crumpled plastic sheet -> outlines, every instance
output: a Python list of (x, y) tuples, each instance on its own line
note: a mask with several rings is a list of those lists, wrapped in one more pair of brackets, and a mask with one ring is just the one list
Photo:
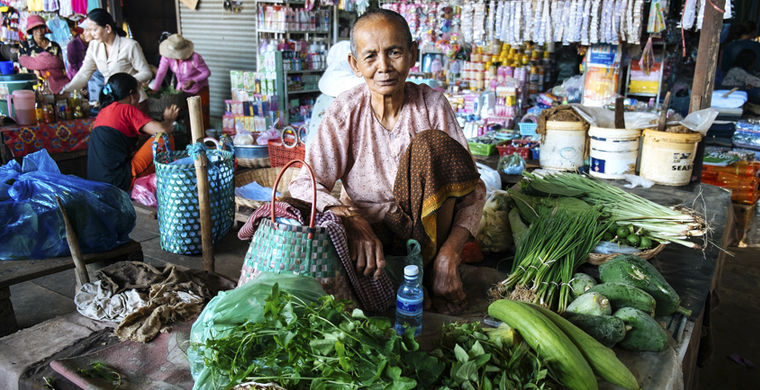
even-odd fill
[(13, 160), (0, 167), (0, 250), (0, 260), (44, 258), (66, 256), (70, 254), (66, 239), (64, 222), (56, 201), (56, 196), (60, 198), (65, 207), (73, 226), (83, 253), (108, 251), (129, 241), (129, 234), (135, 225), (136, 215), (127, 193), (112, 185), (83, 179), (72, 175), (62, 175), (56, 164), (44, 149), (24, 157), (22, 165)]

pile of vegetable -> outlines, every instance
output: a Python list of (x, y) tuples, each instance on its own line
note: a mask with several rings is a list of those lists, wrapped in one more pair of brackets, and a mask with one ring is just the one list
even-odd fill
[[(678, 244), (691, 248), (700, 248), (698, 244), (688, 241), (689, 237), (701, 237), (706, 233), (705, 221), (692, 213), (663, 206), (626, 191), (601, 180), (596, 180), (586, 176), (572, 173), (556, 173), (540, 176), (525, 172), (523, 176), (527, 179), (521, 182), (521, 192), (545, 197), (558, 195), (574, 197), (592, 206), (597, 206), (615, 222), (618, 227), (626, 227), (629, 231), (624, 233), (616, 228), (615, 233), (620, 244), (624, 238), (628, 244), (637, 247), (646, 238), (652, 247), (657, 242)], [(640, 240), (631, 242), (627, 238), (632, 232)]]
[(399, 336), (388, 318), (380, 317), (366, 317), (360, 310), (346, 311), (346, 302), (336, 302), (332, 296), (323, 296), (317, 301), (308, 302), (281, 290), (275, 285), (266, 301), (262, 318), (257, 321), (248, 321), (210, 339), (204, 345), (204, 363), (215, 374), (228, 379), (227, 387), (252, 382), (277, 385), (290, 389), (381, 389), (450, 388), (475, 389), (555, 388), (546, 366), (526, 345), (516, 342), (514, 331), (508, 328), (484, 329), (477, 323), (445, 325), (440, 347), (432, 352), (423, 352), (414, 338), (414, 328)]
[(508, 278), (497, 286), (496, 293), (503, 297), (509, 291), (525, 295), (521, 299), (555, 309), (564, 312), (571, 297), (569, 284), (575, 271), (587, 258), (590, 251), (595, 247), (610, 224), (601, 222), (602, 215), (597, 208), (583, 207), (577, 210), (558, 207), (554, 209), (540, 208), (538, 216), (526, 231), (515, 211), (511, 214), (517, 247), (512, 269)]
[(626, 389), (639, 389), (638, 382), (631, 372), (616, 356), (614, 352), (556, 313), (537, 305), (503, 299), (491, 304), (488, 309), (489, 315), (515, 329), (525, 341), (548, 366), (549, 373), (562, 386), (574, 390), (589, 389), (594, 390), (598, 388), (597, 375), (606, 381)]
[(668, 337), (667, 333), (653, 317), (669, 315), (678, 312), (688, 316), (691, 312), (680, 306), (680, 297), (659, 272), (648, 261), (632, 255), (619, 255), (599, 266), (601, 284), (597, 284), (595, 279), (586, 274), (579, 273), (574, 275), (571, 285), (573, 294), (576, 298), (568, 307), (565, 317), (603, 344), (611, 347), (616, 344), (625, 349), (636, 351), (661, 351), (667, 347)]

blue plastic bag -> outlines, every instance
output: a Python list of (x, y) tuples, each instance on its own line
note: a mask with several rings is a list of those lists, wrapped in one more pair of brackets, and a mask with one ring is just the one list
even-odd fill
[(14, 160), (0, 167), (0, 244), (0, 260), (30, 259), (66, 256), (70, 254), (65, 234), (65, 226), (56, 201), (56, 195), (60, 198), (70, 218), (83, 253), (108, 251), (129, 241), (129, 234), (135, 226), (136, 214), (127, 193), (112, 185), (83, 179), (72, 175), (63, 175), (45, 149), (26, 156), (21, 166)]

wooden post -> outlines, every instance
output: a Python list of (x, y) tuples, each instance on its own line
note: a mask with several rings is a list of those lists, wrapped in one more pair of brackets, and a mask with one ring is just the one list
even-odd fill
[[(202, 247), (202, 263), (205, 271), (214, 272), (214, 266), (213, 241), (211, 229), (211, 219), (209, 193), (208, 172), (208, 160), (205, 154), (201, 153), (198, 159), (195, 159), (195, 164), (197, 181)], [(205, 130), (201, 105), (201, 99), (198, 95), (187, 98), (190, 119), (192, 142), (203, 142)]]
[(617, 97), (615, 102), (614, 123), (615, 128), (620, 129), (625, 129), (624, 106), (624, 97)]
[(76, 283), (76, 290), (78, 291), (83, 284), (91, 282), (87, 273), (86, 264), (83, 259), (79, 243), (76, 234), (65, 209), (59, 197), (56, 195), (56, 200), (64, 221), (66, 235), (67, 241), (75, 267)]
[(665, 131), (666, 127), (667, 111), (668, 111), (671, 98), (671, 91), (668, 91), (665, 97), (665, 99), (662, 105), (661, 110), (660, 116), (658, 120), (657, 129), (659, 131)]
[[(712, 94), (714, 89), (715, 73), (717, 66), (719, 52), (720, 38), (723, 22), (723, 14), (708, 4), (705, 8), (704, 16), (701, 30), (691, 94), (689, 111), (691, 112), (710, 107)], [(695, 158), (692, 176), (692, 182), (699, 182), (701, 178), (702, 166), (705, 146), (703, 141), (699, 143)], [(725, 9), (725, 0), (713, 0), (712, 4), (721, 9)]]

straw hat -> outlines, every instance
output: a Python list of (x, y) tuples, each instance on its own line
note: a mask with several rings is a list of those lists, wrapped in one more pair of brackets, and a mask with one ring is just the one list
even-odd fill
[(47, 77), (48, 82), (51, 89), (54, 93), (59, 93), (62, 88), (70, 81), (64, 72), (64, 64), (60, 58), (47, 52), (42, 52), (33, 57), (25, 55), (19, 56), (19, 64), (24, 67), (30, 70), (36, 70), (42, 73), (50, 73)]
[(159, 52), (161, 56), (174, 59), (181, 60), (189, 58), (194, 53), (194, 46), (192, 42), (177, 34), (172, 34), (159, 45)]
[(347, 41), (340, 41), (331, 47), (327, 56), (327, 68), (319, 81), (318, 85), (321, 92), (329, 96), (336, 97), (341, 93), (358, 85), (364, 82), (363, 79), (355, 75), (348, 62), (348, 56), (350, 53), (350, 43)]
[(27, 17), (26, 26), (26, 31), (28, 35), (33, 28), (40, 26), (44, 26), (47, 30), (47, 26), (44, 20), (41, 16), (32, 14), (34, 15), (30, 15)]

